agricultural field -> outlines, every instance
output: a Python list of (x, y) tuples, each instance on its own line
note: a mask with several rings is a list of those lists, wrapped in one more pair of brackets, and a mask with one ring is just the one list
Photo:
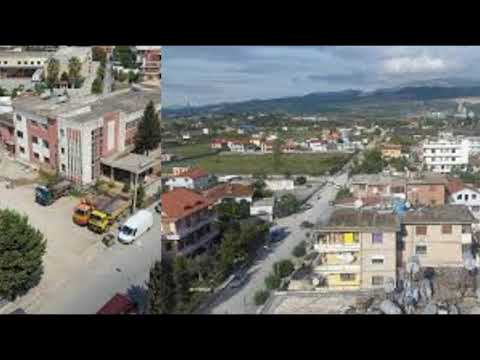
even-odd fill
[(180, 157), (187, 157), (198, 156), (204, 154), (209, 154), (214, 152), (210, 147), (210, 143), (200, 143), (198, 144), (192, 144), (184, 145), (180, 146), (168, 147), (163, 150), (164, 153), (171, 153), (176, 155)]
[(289, 173), (293, 175), (297, 174), (316, 175), (321, 175), (327, 172), (334, 167), (345, 163), (350, 158), (351, 154), (343, 154), (338, 153), (334, 154), (282, 154), (279, 166), (275, 169), (272, 154), (247, 155), (235, 154), (213, 155), (189, 161), (178, 161), (169, 164), (165, 164), (164, 168), (167, 172), (173, 166), (178, 166), (193, 165), (198, 166), (208, 172), (216, 174), (285, 174)]

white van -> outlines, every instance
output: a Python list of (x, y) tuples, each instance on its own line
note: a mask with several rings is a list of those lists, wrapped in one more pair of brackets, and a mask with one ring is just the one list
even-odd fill
[(131, 217), (120, 227), (118, 237), (119, 241), (126, 244), (131, 243), (142, 235), (147, 231), (153, 226), (153, 216), (151, 212), (146, 210), (141, 210)]

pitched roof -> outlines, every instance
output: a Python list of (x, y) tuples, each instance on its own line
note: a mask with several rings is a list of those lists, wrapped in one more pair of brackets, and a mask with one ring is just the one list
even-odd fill
[(179, 174), (176, 176), (183, 177), (188, 177), (194, 179), (195, 179), (208, 176), (208, 173), (203, 170), (199, 168), (193, 168)]
[(208, 199), (210, 203), (214, 203), (221, 199), (228, 197), (249, 197), (253, 196), (253, 190), (251, 186), (235, 183), (223, 183), (202, 192), (203, 195)]
[(103, 315), (116, 315), (129, 312), (135, 309), (135, 304), (125, 295), (117, 293), (114, 297), (109, 300), (97, 313)]
[(476, 223), (477, 221), (465, 205), (446, 205), (439, 207), (427, 207), (406, 212), (402, 223), (409, 224), (467, 224)]
[(191, 190), (184, 188), (176, 188), (161, 195), (161, 201), (162, 215), (171, 218), (181, 218), (193, 213), (208, 206), (208, 200), (200, 194)]
[(322, 232), (335, 231), (352, 231), (358, 229), (364, 231), (400, 231), (400, 226), (399, 221), (395, 215), (391, 213), (386, 213), (370, 210), (339, 209), (334, 211), (326, 225), (322, 227), (318, 230)]

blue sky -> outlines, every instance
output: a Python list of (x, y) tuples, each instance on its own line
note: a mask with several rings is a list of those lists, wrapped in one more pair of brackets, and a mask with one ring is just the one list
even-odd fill
[(262, 46), (167, 46), (163, 48), (162, 65), (162, 102), (164, 106), (185, 105), (187, 100), (194, 105), (199, 105), (247, 100), (256, 98), (265, 99), (278, 97), (302, 95), (313, 92), (337, 91), (347, 89), (373, 90), (379, 88), (397, 86), (411, 81), (450, 77), (461, 78), (480, 78), (480, 47), (416, 46), (298, 46), (284, 47)]

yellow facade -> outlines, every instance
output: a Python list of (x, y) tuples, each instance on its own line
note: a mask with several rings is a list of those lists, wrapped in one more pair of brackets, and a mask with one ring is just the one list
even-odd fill
[(327, 284), (329, 288), (332, 287), (347, 287), (356, 288), (360, 287), (361, 279), (360, 274), (355, 274), (351, 275), (352, 279), (348, 279), (344, 277), (345, 274), (341, 274), (339, 273), (337, 274), (329, 274), (325, 277), (327, 277)]

